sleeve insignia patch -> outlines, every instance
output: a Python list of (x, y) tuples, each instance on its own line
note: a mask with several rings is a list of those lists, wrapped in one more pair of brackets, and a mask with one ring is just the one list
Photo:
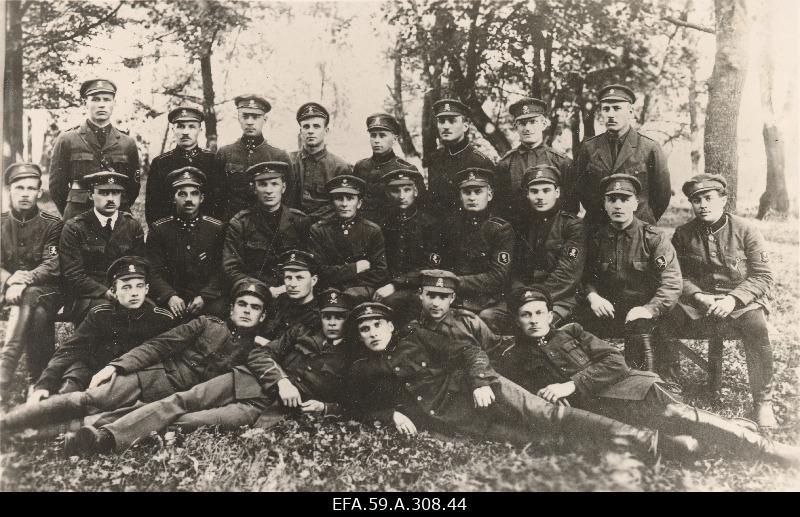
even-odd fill
[(578, 256), (579, 252), (578, 248), (574, 247), (569, 247), (567, 251), (567, 255), (569, 258), (575, 260)]
[(51, 257), (54, 257), (58, 255), (57, 246), (53, 245), (49, 246), (48, 247), (48, 252)]
[(429, 258), (431, 265), (435, 266), (439, 266), (441, 262), (441, 257), (439, 254), (435, 253), (431, 253), (429, 257)]
[(658, 269), (662, 271), (666, 269), (666, 267), (667, 263), (665, 258), (663, 255), (656, 258), (655, 263)]
[(510, 260), (510, 254), (507, 252), (500, 252), (498, 255), (498, 262), (501, 264), (509, 264)]
[(769, 258), (768, 253), (769, 252), (763, 251), (761, 253), (761, 259), (763, 263), (767, 263), (769, 262)]

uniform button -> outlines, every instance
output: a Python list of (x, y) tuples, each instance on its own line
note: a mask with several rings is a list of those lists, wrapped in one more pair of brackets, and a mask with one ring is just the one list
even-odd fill
[(485, 377), (485, 374), (484, 373), (480, 373), (479, 376), (481, 378)]
[(417, 400), (420, 401), (422, 400), (422, 396), (417, 396)]
[(708, 239), (713, 242), (715, 239), (716, 238), (712, 235), (709, 235)]
[(296, 378), (298, 382), (302, 381), (302, 378), (300, 376), (296, 376), (298, 377)]
[(400, 371), (400, 368), (399, 367), (395, 367), (395, 371), (398, 372)]
[(421, 362), (421, 366), (424, 367), (425, 367), (427, 366), (426, 362), (422, 361), (424, 362)]
[(391, 360), (392, 356), (391, 355), (387, 355), (387, 359), (390, 360)]
[(411, 383), (409, 382), (407, 382), (405, 383), (406, 387), (410, 387), (411, 385)]
[(716, 257), (717, 255), (718, 254), (714, 251), (711, 251), (710, 254), (711, 257)]
[(307, 366), (307, 370), (310, 371), (312, 371), (312, 367), (311, 366)]
[(429, 411), (431, 415), (434, 415), (435, 413), (436, 412), (432, 409)]
[(191, 248), (191, 245), (187, 245), (186, 248), (188, 250), (192, 249)]

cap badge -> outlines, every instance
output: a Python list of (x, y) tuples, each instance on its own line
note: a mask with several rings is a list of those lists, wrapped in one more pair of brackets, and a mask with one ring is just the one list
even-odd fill
[(187, 109), (186, 111), (185, 109), (181, 111), (180, 116), (184, 116), (188, 114)]
[(296, 259), (296, 254), (294, 253), (293, 252), (290, 256), (290, 261), (295, 261)]
[(614, 188), (615, 190), (622, 189), (622, 185), (621, 182), (617, 182), (614, 184)]
[(535, 176), (535, 178), (541, 178), (543, 176), (543, 172), (541, 170), (537, 170)]
[(252, 291), (256, 291), (256, 285), (254, 284), (250, 284), (247, 289), (248, 290)]
[(347, 178), (343, 178), (345, 179), (342, 179), (342, 185), (347, 185), (348, 183), (348, 182)]
[(609, 89), (609, 93), (612, 94), (616, 93), (616, 90), (612, 88), (613, 89)]
[(468, 176), (468, 180), (476, 180), (476, 177), (474, 173), (472, 172), (470, 172)]
[(529, 298), (533, 297), (533, 292), (531, 291), (526, 291), (524, 294), (523, 298)]
[(528, 105), (523, 105), (522, 109), (522, 113), (524, 114), (528, 114), (530, 111)]
[(449, 103), (445, 103), (443, 110), (444, 111), (451, 111), (451, 108)]
[(371, 307), (366, 307), (364, 311), (364, 314), (372, 314), (373, 312)]
[(115, 178), (113, 177), (109, 177), (107, 182), (110, 184), (114, 184), (115, 182)]
[(437, 279), (435, 286), (438, 287), (444, 287), (444, 281), (441, 277)]
[(184, 172), (183, 177), (186, 179), (191, 179), (191, 174), (187, 171), (188, 172)]
[(336, 302), (337, 298), (337, 293), (334, 292), (330, 294), (330, 298), (331, 302)]
[(135, 273), (136, 271), (135, 265), (132, 264), (128, 266), (128, 271), (131, 273)]

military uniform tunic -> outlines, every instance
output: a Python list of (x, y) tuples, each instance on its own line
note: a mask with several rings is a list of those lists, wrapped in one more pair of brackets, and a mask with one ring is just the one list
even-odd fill
[(340, 175), (348, 175), (352, 173), (352, 167), (345, 161), (324, 148), (312, 154), (305, 150), (295, 151), (290, 154), (292, 170), (292, 179), (286, 193), (287, 204), (299, 208), (310, 216), (321, 210), (327, 214), (330, 202), (325, 184), (331, 179)]
[(54, 289), (58, 284), (60, 274), (58, 250), (63, 223), (60, 218), (37, 208), (25, 219), (14, 212), (3, 212), (0, 218), (0, 276), (5, 284), (7, 277), (19, 270), (29, 271), (32, 275), (31, 286), (47, 286)]
[(291, 299), (285, 294), (281, 294), (267, 309), (268, 312), (265, 320), (258, 331), (259, 335), (271, 339), (276, 339), (295, 325), (301, 324), (310, 328), (314, 328), (319, 325), (320, 317), (320, 311), (315, 299), (301, 304)]
[(437, 214), (448, 215), (461, 206), (458, 187), (455, 181), (455, 175), (462, 170), (472, 167), (494, 170), (494, 165), (491, 159), (481, 153), (468, 139), (463, 140), (451, 148), (441, 147), (431, 153), (428, 169), (428, 195), (431, 207)]
[[(566, 155), (541, 142), (541, 144), (531, 149), (523, 143), (509, 151), (501, 158), (496, 167), (496, 180), (498, 184), (498, 197), (494, 203), (495, 209), (507, 217), (511, 217), (517, 210), (526, 206), (527, 188), (521, 185), (524, 173), (529, 168), (539, 165), (549, 165), (558, 168), (562, 182), (569, 176), (572, 160)], [(564, 207), (566, 209), (577, 213), (577, 207)], [(562, 196), (565, 196), (565, 192), (561, 191)]]
[(437, 267), (441, 256), (441, 245), (443, 229), (439, 221), (417, 202), (407, 210), (400, 210), (396, 208), (386, 209), (386, 215), (380, 222), (385, 241), (386, 253), (389, 275), (393, 284), (397, 287), (416, 287), (416, 275), (420, 270), (433, 268)]
[(401, 169), (409, 169), (417, 171), (417, 167), (409, 162), (396, 156), (394, 152), (391, 150), (383, 155), (374, 155), (356, 162), (353, 168), (353, 174), (366, 182), (366, 192), (364, 202), (361, 210), (366, 218), (375, 222), (381, 219), (384, 210), (389, 209), (389, 201), (385, 192), (386, 186), (381, 178), (387, 173)]
[(83, 212), (92, 208), (89, 186), (82, 183), (84, 176), (102, 170), (111, 169), (128, 177), (128, 182), (121, 209), (128, 212), (138, 196), (140, 188), (140, 166), (139, 155), (135, 140), (112, 126), (108, 131), (105, 143), (101, 146), (90, 122), (85, 120), (80, 126), (66, 131), (58, 137), (54, 145), (50, 167), (49, 190), (54, 201), (65, 221)]

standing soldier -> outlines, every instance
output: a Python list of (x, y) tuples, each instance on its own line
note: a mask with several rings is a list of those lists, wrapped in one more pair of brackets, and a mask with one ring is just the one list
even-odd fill
[(126, 255), (145, 256), (144, 235), (141, 226), (130, 213), (119, 210), (121, 200), (124, 194), (127, 177), (119, 173), (102, 171), (84, 177), (91, 190), (90, 197), (94, 207), (67, 221), (64, 226), (60, 241), (60, 265), (64, 284), (71, 299), (66, 305), (76, 325), (82, 321), (90, 307), (116, 299), (106, 276), (106, 271), (115, 260)]
[(121, 209), (128, 211), (138, 196), (140, 188), (140, 164), (138, 150), (134, 139), (111, 126), (111, 117), (115, 104), (116, 86), (110, 81), (103, 79), (87, 80), (81, 85), (80, 94), (85, 103), (88, 113), (88, 119), (78, 127), (66, 131), (59, 136), (54, 146), (49, 172), (49, 191), (65, 222), (71, 218), (92, 208), (92, 202), (89, 196), (91, 187), (84, 181), (85, 176), (101, 170), (111, 171), (125, 176), (129, 184)]
[[(774, 281), (763, 236), (750, 222), (725, 211), (727, 182), (722, 176), (702, 174), (693, 177), (683, 185), (683, 191), (691, 202), (695, 218), (677, 229), (672, 238), (684, 275), (682, 298), (662, 327), (668, 334), (672, 328), (701, 335), (722, 334), (732, 331), (741, 338), (745, 353), (756, 422), (765, 429), (777, 426), (772, 405), (773, 377), (773, 357), (765, 315), (769, 310), (768, 300)], [(661, 367), (673, 365), (668, 361)]]
[(234, 100), (237, 110), (238, 118), (243, 134), (238, 141), (220, 148), (217, 153), (220, 180), (223, 184), (219, 189), (217, 213), (221, 215), (223, 221), (227, 222), (240, 211), (251, 206), (256, 201), (251, 185), (251, 179), (246, 172), (252, 166), (259, 163), (274, 161), (289, 163), (289, 154), (285, 151), (270, 145), (265, 141), (262, 130), (272, 105), (263, 97), (253, 94), (237, 96)]
[[(547, 106), (544, 101), (534, 98), (524, 98), (510, 105), (509, 112), (514, 118), (514, 127), (520, 137), (520, 144), (505, 154), (497, 164), (496, 175), (501, 195), (494, 205), (502, 216), (510, 217), (529, 204), (525, 200), (528, 194), (522, 180), (526, 171), (535, 166), (546, 165), (554, 167), (562, 178), (567, 178), (573, 161), (566, 155), (555, 150), (544, 143), (544, 133), (549, 127), (551, 123), (547, 115)], [(567, 207), (562, 202), (562, 209), (577, 213), (577, 207)]]
[(154, 158), (151, 164), (146, 181), (145, 216), (148, 226), (163, 218), (173, 215), (173, 188), (167, 180), (167, 176), (173, 171), (187, 167), (193, 167), (202, 171), (207, 179), (207, 184), (203, 190), (204, 213), (216, 217), (225, 217), (219, 211), (218, 189), (222, 187), (218, 174), (214, 153), (198, 146), (198, 137), (204, 117), (202, 110), (189, 106), (181, 106), (169, 111), (168, 122), (174, 124), (173, 129), (177, 147)]
[(283, 279), (278, 270), (279, 258), (282, 252), (294, 248), (303, 248), (309, 223), (308, 218), (303, 212), (285, 205), (283, 201), (287, 188), (288, 162), (265, 162), (250, 167), (247, 172), (256, 197), (253, 205), (235, 215), (231, 220), (226, 231), (222, 262), (227, 281), (232, 284), (244, 278), (257, 279), (269, 286), (272, 296), (276, 297), (284, 291)]
[(448, 216), (460, 206), (455, 175), (461, 171), (470, 168), (480, 168), (493, 171), (494, 165), (491, 159), (480, 153), (468, 139), (467, 134), (469, 126), (468, 107), (458, 100), (446, 98), (434, 103), (433, 108), (438, 134), (444, 146), (431, 153), (428, 169), (428, 179), (430, 206), (441, 216)]
[(0, 400), (8, 402), (10, 385), (20, 357), (24, 351), (27, 357), (29, 375), (32, 381), (38, 377), (52, 354), (55, 341), (54, 326), (55, 315), (64, 301), (58, 289), (59, 271), (58, 246), (63, 224), (59, 218), (38, 208), (37, 201), (42, 195), (41, 168), (33, 163), (15, 163), (6, 168), (4, 180), (9, 192), (10, 210), (0, 215), (0, 304), (12, 308), (5, 331), (5, 342), (0, 353)]
[(527, 195), (527, 208), (522, 213), (521, 223), (517, 228), (518, 235), (512, 268), (512, 292), (524, 287), (537, 286), (548, 292), (553, 299), (553, 326), (558, 327), (569, 320), (577, 303), (576, 295), (582, 277), (586, 256), (586, 238), (582, 221), (573, 214), (562, 210), (560, 184), (562, 176), (554, 166), (540, 165), (527, 169), (521, 184)]
[(503, 297), (508, 284), (514, 244), (514, 231), (508, 222), (490, 214), (488, 207), (493, 197), (493, 173), (489, 169), (469, 168), (457, 174), (453, 188), (460, 192), (462, 208), (446, 220), (441, 260), (441, 265), (458, 275), (459, 285), (458, 296), (463, 307), (479, 315), (493, 331), (503, 333), (501, 328), (506, 312)]
[(288, 198), (291, 205), (299, 208), (316, 220), (331, 213), (327, 195), (326, 183), (336, 176), (352, 174), (352, 168), (347, 162), (327, 150), (325, 142), (330, 129), (329, 125), (330, 117), (326, 108), (316, 102), (307, 102), (297, 110), (296, 119), (300, 127), (301, 149), (291, 153), (291, 162), (293, 170), (293, 177)]
[(634, 176), (642, 186), (639, 207), (636, 213), (637, 218), (648, 223), (655, 224), (669, 205), (671, 194), (670, 177), (666, 158), (659, 144), (630, 127), (634, 118), (633, 107), (636, 97), (630, 88), (620, 85), (610, 85), (601, 89), (599, 95), (600, 108), (608, 131), (584, 141), (575, 155), (572, 177), (567, 183), (568, 207), (577, 206), (577, 201), (581, 202), (586, 210), (585, 221), (588, 226), (602, 225), (607, 220), (603, 208), (603, 196), (599, 185), (602, 179), (612, 174), (622, 173)]
[(325, 287), (334, 287), (340, 289), (357, 301), (370, 300), (377, 288), (385, 285), (388, 277), (384, 238), (378, 225), (363, 218), (360, 213), (365, 185), (364, 181), (357, 177), (349, 175), (341, 175), (330, 180), (325, 186), (335, 215), (317, 222), (310, 228), (310, 248), (320, 262), (320, 276)]
[(224, 233), (224, 223), (201, 212), (201, 207), (205, 207), (206, 199), (204, 193), (207, 177), (201, 170), (193, 167), (185, 167), (169, 173), (165, 183), (170, 185), (173, 193), (174, 214), (153, 222), (146, 244), (147, 256), (152, 268), (150, 296), (158, 303), (170, 309), (177, 318), (190, 319), (201, 314), (224, 316), (226, 309), (226, 301), (223, 295), (221, 258)]
[(393, 150), (394, 144), (400, 131), (399, 123), (392, 115), (385, 113), (376, 113), (367, 117), (366, 121), (372, 153), (371, 157), (360, 160), (354, 165), (353, 174), (366, 182), (366, 191), (363, 211), (366, 218), (377, 223), (381, 219), (385, 209), (392, 204), (386, 194), (384, 178), (386, 174), (396, 170), (409, 170), (418, 171), (414, 165), (396, 156)]
[(589, 236), (588, 253), (584, 277), (586, 304), (580, 307), (577, 319), (587, 330), (602, 337), (625, 336), (625, 357), (628, 365), (636, 369), (652, 371), (654, 367), (652, 332), (658, 320), (667, 314), (677, 301), (682, 288), (681, 271), (673, 246), (664, 235), (651, 225), (640, 220), (634, 214), (638, 206), (637, 199), (642, 186), (634, 176), (615, 174), (602, 179), (601, 186), (605, 199), (605, 209), (610, 221)]

